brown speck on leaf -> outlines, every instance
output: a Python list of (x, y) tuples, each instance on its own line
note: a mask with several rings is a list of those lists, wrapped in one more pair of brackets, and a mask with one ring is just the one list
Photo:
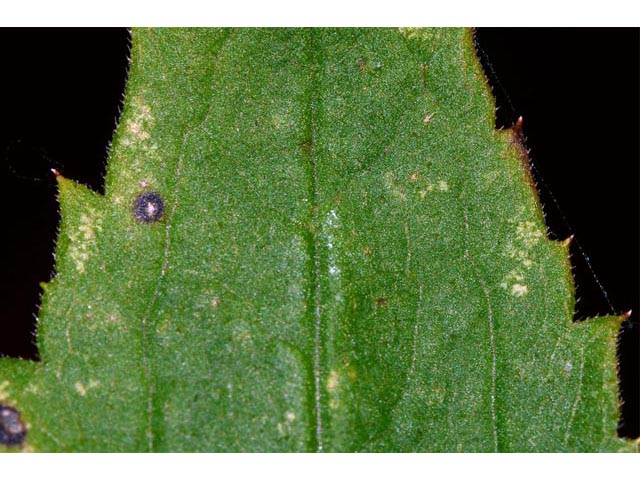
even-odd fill
[(418, 180), (419, 176), (418, 173), (414, 173), (410, 175), (410, 180), (412, 181), (414, 181)]
[(371, 255), (372, 251), (370, 247), (369, 246), (365, 246), (364, 249), (364, 254), (368, 256)]
[(17, 446), (22, 444), (25, 439), (27, 431), (24, 422), (21, 420), (19, 411), (12, 407), (4, 405), (0, 405), (0, 444), (10, 446)]
[(211, 301), (211, 305), (213, 308), (217, 308), (219, 306), (220, 302), (219, 298), (218, 297), (214, 297)]
[(376, 299), (376, 305), (380, 306), (381, 307), (386, 307), (388, 304), (388, 300), (385, 298), (381, 297), (381, 298)]
[(301, 149), (302, 149), (304, 153), (309, 154), (311, 151), (312, 144), (310, 140), (307, 140), (299, 145)]

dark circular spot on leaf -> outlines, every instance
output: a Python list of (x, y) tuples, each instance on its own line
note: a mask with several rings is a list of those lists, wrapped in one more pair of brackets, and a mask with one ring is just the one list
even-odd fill
[(156, 222), (162, 219), (165, 210), (163, 198), (158, 192), (144, 192), (136, 197), (133, 207), (134, 216), (137, 221), (145, 223), (151, 223)]
[(0, 405), (0, 445), (16, 446), (22, 444), (25, 439), (27, 431), (25, 425), (22, 421), (18, 410), (10, 406)]

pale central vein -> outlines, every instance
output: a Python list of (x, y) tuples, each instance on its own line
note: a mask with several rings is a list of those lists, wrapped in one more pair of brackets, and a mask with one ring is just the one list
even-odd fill
[(584, 344), (580, 350), (580, 364), (579, 368), (578, 389), (573, 404), (572, 404), (570, 416), (567, 425), (564, 436), (564, 442), (567, 446), (570, 437), (573, 424), (579, 405), (582, 399), (583, 379), (584, 374), (585, 358), (585, 346)]
[(313, 207), (313, 239), (314, 243), (313, 254), (313, 266), (314, 272), (313, 276), (314, 324), (314, 341), (313, 364), (315, 415), (316, 426), (315, 431), (317, 451), (323, 452), (321, 397), (321, 328), (321, 301), (320, 294), (321, 290), (320, 281), (321, 270), (319, 248), (319, 188), (317, 152), (315, 146), (316, 115), (315, 108), (316, 72), (313, 30), (309, 30), (309, 43), (311, 64), (310, 97), (310, 146), (312, 169)]

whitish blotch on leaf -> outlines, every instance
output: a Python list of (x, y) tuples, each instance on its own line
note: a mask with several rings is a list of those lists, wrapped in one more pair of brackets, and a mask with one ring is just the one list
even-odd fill
[(136, 142), (143, 142), (149, 139), (150, 137), (148, 130), (153, 121), (153, 118), (150, 107), (144, 104), (141, 98), (137, 98), (131, 103), (133, 110), (131, 116), (126, 122), (126, 135), (123, 141), (124, 145), (130, 145)]
[(0, 385), (0, 402), (8, 400), (9, 396), (8, 392), (7, 390), (10, 384), (8, 381), (3, 381)]
[(164, 212), (164, 202), (160, 194), (153, 192), (146, 192), (137, 196), (134, 202), (133, 209), (134, 216), (137, 221), (144, 223), (151, 223), (156, 222), (162, 219)]
[(74, 387), (77, 393), (82, 396), (86, 396), (88, 391), (99, 386), (99, 382), (95, 380), (91, 379), (87, 385), (85, 385), (81, 382), (79, 381), (75, 382)]
[(295, 413), (291, 411), (287, 411), (285, 414), (285, 421), (277, 424), (277, 428), (278, 432), (281, 436), (285, 436), (290, 434), (292, 424), (296, 419)]
[(535, 223), (530, 221), (518, 222), (516, 226), (515, 239), (510, 241), (507, 246), (506, 252), (508, 257), (516, 261), (515, 267), (508, 273), (500, 284), (502, 288), (509, 290), (511, 294), (517, 297), (522, 297), (528, 293), (528, 287), (524, 282), (527, 272), (534, 264), (532, 252), (537, 243), (541, 241), (544, 237), (544, 232), (538, 229)]
[(21, 418), (18, 410), (10, 406), (0, 405), (0, 444), (10, 446), (15, 446), (20, 445), (24, 442), (27, 432), (26, 427)]
[(329, 405), (330, 408), (335, 409), (340, 406), (340, 402), (338, 396), (341, 385), (341, 380), (339, 372), (335, 370), (331, 370), (327, 379), (326, 386), (330, 396)]
[(77, 231), (69, 235), (71, 241), (70, 256), (74, 262), (77, 270), (80, 274), (85, 272), (85, 263), (89, 258), (91, 252), (95, 246), (96, 232), (101, 230), (101, 221), (95, 210), (89, 210), (87, 214), (82, 214), (80, 218), (80, 224)]
[(424, 28), (408, 27), (406, 28), (398, 28), (399, 32), (408, 40), (413, 40), (415, 39), (428, 41), (432, 40), (433, 36), (433, 32)]

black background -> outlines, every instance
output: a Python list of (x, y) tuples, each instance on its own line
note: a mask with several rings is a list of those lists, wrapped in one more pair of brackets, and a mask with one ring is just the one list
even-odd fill
[[(639, 296), (639, 141), (640, 29), (484, 29), (476, 30), (479, 54), (497, 100), (497, 127), (510, 127), (521, 114), (525, 120), (523, 126), (551, 237), (563, 239), (575, 233), (572, 258), (577, 286), (577, 320), (601, 313), (619, 313), (633, 308), (634, 314), (621, 328), (619, 352), (623, 408), (619, 434), (631, 437), (639, 436), (638, 376), (640, 331), (638, 326)], [(102, 192), (108, 144), (116, 124), (126, 78), (129, 37), (125, 29), (0, 29), (0, 203), (4, 212), (0, 227), (0, 354), (38, 359), (33, 335), (40, 294), (39, 282), (49, 280), (54, 264), (52, 255), (58, 219), (55, 183), (49, 169), (57, 168), (67, 176)], [(608, 302), (598, 282), (610, 296)]]

